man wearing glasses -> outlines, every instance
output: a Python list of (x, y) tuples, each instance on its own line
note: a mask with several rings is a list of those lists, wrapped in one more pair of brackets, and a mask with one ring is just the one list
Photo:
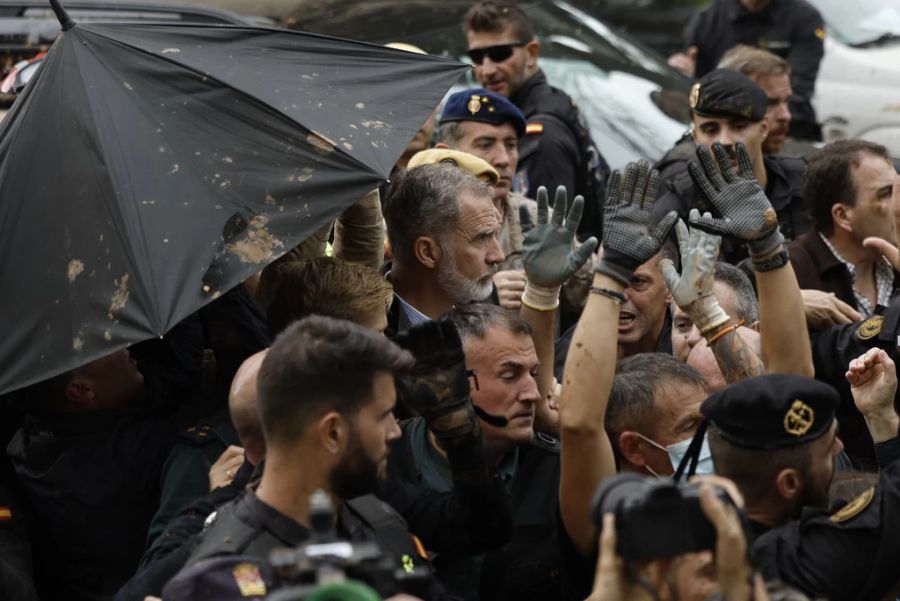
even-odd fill
[(523, 112), (527, 120), (526, 135), (519, 141), (519, 167), (515, 177), (514, 190), (534, 199), (540, 185), (552, 190), (562, 184), (571, 193), (585, 197), (584, 215), (579, 230), (581, 238), (590, 235), (599, 236), (601, 232), (601, 205), (607, 165), (592, 141), (586, 124), (569, 96), (564, 92), (549, 85), (538, 65), (540, 44), (535, 38), (531, 24), (521, 8), (509, 0), (480, 0), (464, 15), (463, 24), (469, 47), (468, 54), (475, 67), (475, 74), (480, 84), (489, 91), (506, 96)]

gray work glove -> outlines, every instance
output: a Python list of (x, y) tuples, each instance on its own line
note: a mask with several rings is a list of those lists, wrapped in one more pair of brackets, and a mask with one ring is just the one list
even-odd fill
[(649, 169), (649, 163), (643, 160), (635, 164), (630, 162), (626, 167), (623, 175), (617, 170), (612, 172), (607, 189), (607, 197), (604, 209), (604, 221), (603, 254), (595, 270), (616, 280), (627, 287), (635, 270), (658, 253), (677, 219), (677, 214), (673, 211), (667, 214), (656, 227), (652, 227), (651, 216), (653, 205), (656, 201), (659, 182), (659, 172)]
[(527, 279), (525, 291), (522, 298), (524, 304), (538, 310), (550, 311), (557, 307), (560, 288), (571, 276), (579, 270), (595, 251), (598, 244), (596, 238), (590, 238), (573, 251), (573, 243), (582, 214), (584, 199), (580, 196), (575, 197), (567, 214), (567, 195), (565, 186), (559, 186), (556, 191), (552, 214), (548, 221), (548, 190), (542, 186), (537, 191), (537, 227), (532, 222), (528, 209), (524, 204), (519, 206), (521, 226), (523, 234), (524, 267)]
[(752, 259), (765, 259), (774, 254), (785, 242), (778, 226), (777, 214), (755, 177), (747, 150), (742, 143), (734, 145), (739, 171), (735, 171), (727, 152), (721, 144), (716, 143), (711, 146), (716, 159), (705, 146), (698, 146), (696, 153), (700, 163), (692, 161), (687, 164), (690, 174), (695, 184), (723, 217), (717, 218), (702, 216), (690, 223), (715, 234), (733, 236), (746, 242)]
[[(705, 232), (698, 228), (691, 228), (690, 233), (682, 220), (678, 220), (675, 227), (681, 256), (682, 272), (680, 276), (670, 259), (664, 259), (659, 263), (665, 283), (677, 305), (690, 316), (700, 332), (704, 335), (729, 322), (730, 318), (720, 306), (714, 292), (714, 270), (721, 240), (719, 236)], [(690, 214), (691, 222), (701, 218), (699, 211), (693, 209)]]

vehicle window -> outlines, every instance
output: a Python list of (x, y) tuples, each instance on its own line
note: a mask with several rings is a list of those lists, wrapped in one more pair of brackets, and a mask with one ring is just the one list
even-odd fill
[(826, 24), (833, 35), (846, 44), (856, 46), (879, 45), (885, 43), (893, 43), (900, 39), (900, 0), (812, 0), (811, 3), (821, 12)]

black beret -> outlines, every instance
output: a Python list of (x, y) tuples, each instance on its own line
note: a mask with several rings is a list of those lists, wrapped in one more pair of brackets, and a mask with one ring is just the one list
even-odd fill
[(452, 94), (447, 101), (440, 119), (440, 123), (459, 121), (478, 121), (498, 125), (509, 123), (513, 125), (520, 139), (525, 135), (526, 127), (526, 120), (522, 112), (509, 100), (505, 97), (482, 88), (473, 88)]
[(714, 393), (703, 402), (700, 409), (721, 437), (736, 446), (750, 449), (771, 450), (797, 445), (814, 440), (827, 433), (834, 419), (839, 396), (834, 388), (815, 379), (785, 374), (770, 374), (747, 379), (734, 383)]
[(168, 601), (239, 601), (264, 598), (277, 583), (271, 568), (266, 562), (258, 558), (242, 556), (224, 556), (203, 560), (185, 568), (166, 584), (162, 592), (162, 598)]
[(754, 82), (742, 73), (727, 69), (717, 69), (706, 74), (692, 87), (690, 95), (690, 105), (693, 112), (699, 116), (716, 118), (721, 117), (735, 117), (748, 119), (753, 122), (761, 121), (767, 112), (769, 100), (764, 91)]

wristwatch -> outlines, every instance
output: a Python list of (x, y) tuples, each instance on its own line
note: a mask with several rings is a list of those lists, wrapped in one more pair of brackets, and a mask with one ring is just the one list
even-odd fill
[(780, 253), (769, 259), (761, 261), (754, 261), (752, 263), (754, 271), (759, 272), (769, 272), (780, 268), (786, 265), (789, 261), (789, 254), (787, 249), (783, 249)]

